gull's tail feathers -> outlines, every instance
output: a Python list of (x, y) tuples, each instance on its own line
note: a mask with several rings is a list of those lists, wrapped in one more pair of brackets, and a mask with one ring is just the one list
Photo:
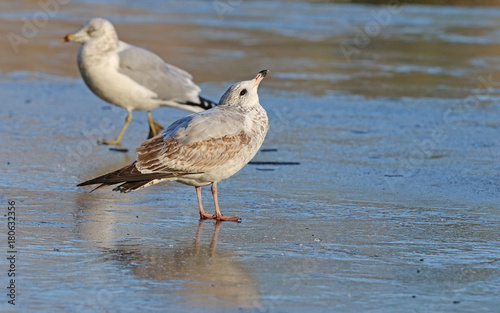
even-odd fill
[(196, 174), (197, 173), (174, 172), (164, 172), (144, 174), (137, 170), (135, 162), (131, 164), (113, 172), (92, 179), (79, 184), (76, 186), (81, 186), (101, 184), (91, 191), (91, 192), (102, 187), (118, 184), (122, 184), (113, 189), (114, 191), (127, 192), (138, 190), (160, 182), (166, 180), (180, 176), (192, 174)]
[(185, 105), (194, 106), (202, 109), (203, 110), (207, 110), (212, 108), (218, 105), (218, 103), (212, 101), (207, 99), (200, 96), (198, 96), (199, 100), (199, 102), (198, 103), (194, 102), (188, 102), (184, 103)]

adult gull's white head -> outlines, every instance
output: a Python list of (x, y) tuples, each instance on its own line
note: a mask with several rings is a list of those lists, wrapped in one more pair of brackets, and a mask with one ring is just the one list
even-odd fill
[(112, 43), (118, 43), (118, 37), (114, 27), (110, 22), (105, 19), (101, 18), (92, 18), (85, 22), (76, 33), (66, 35), (64, 39), (67, 42), (72, 41), (79, 42), (83, 44), (93, 41), (104, 41)]

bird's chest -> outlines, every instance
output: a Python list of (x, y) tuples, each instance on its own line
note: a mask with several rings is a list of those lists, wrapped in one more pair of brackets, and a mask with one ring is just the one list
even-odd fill
[(100, 97), (107, 101), (111, 102), (107, 91), (115, 85), (116, 85), (119, 79), (117, 70), (119, 66), (119, 62), (118, 58), (108, 54), (97, 54), (88, 52), (87, 49), (81, 49), (78, 55), (78, 66), (83, 79), (89, 88)]
[(109, 52), (99, 51), (95, 49), (89, 44), (82, 46), (79, 51), (77, 59), (79, 68), (82, 74), (88, 77), (92, 77), (107, 72), (111, 69), (117, 70), (119, 66), (119, 60), (118, 56), (114, 54)]

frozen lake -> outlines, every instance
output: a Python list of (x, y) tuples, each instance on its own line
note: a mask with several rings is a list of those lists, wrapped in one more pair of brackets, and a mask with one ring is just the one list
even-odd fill
[[(73, 1), (44, 10), (37, 1), (0, 4), (0, 64), (1, 198), (4, 217), (0, 223), (3, 251), (0, 263), (1, 285), (9, 293), (8, 201), (15, 201), (16, 215), (15, 307), (7, 295), (0, 297), (0, 312), (362, 312), (496, 312), (500, 304), (500, 7), (341, 4), (324, 1), (125, 1), (102, 1)], [(243, 223), (199, 221), (195, 188), (174, 183), (159, 184), (130, 194), (113, 193), (109, 188), (89, 193), (90, 188), (76, 188), (76, 184), (134, 161), (134, 150), (147, 136), (146, 112), (137, 112), (122, 141), (129, 153), (117, 153), (95, 143), (99, 137), (114, 138), (127, 113), (98, 99), (85, 87), (76, 67), (77, 45), (61, 43), (64, 35), (75, 31), (83, 21), (97, 14), (112, 20), (122, 40), (154, 51), (166, 61), (190, 71), (205, 97), (217, 100), (233, 82), (251, 78), (261, 69), (271, 70), (259, 89), (260, 101), (270, 117), (271, 131), (255, 161), (300, 162), (293, 166), (249, 165), (219, 186), (219, 200), (223, 214), (242, 216)], [(163, 107), (154, 112), (155, 118), (165, 126), (188, 113)], [(206, 209), (213, 211), (209, 187), (203, 193)], [(31, 33), (27, 26), (36, 15), (40, 18)], [(113, 121), (103, 130), (103, 121)]]

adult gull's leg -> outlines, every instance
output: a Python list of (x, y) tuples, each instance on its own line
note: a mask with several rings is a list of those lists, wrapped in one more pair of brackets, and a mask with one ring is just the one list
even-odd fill
[(123, 135), (126, 130), (132, 119), (132, 110), (127, 110), (128, 114), (126, 118), (126, 119), (125, 123), (116, 139), (112, 140), (103, 140), (97, 141), (101, 144), (110, 145), (119, 145), (121, 142)]
[(153, 137), (157, 135), (162, 129), (163, 131), (163, 126), (154, 120), (152, 116), (151, 111), (148, 111), (148, 115), (149, 131), (148, 139)]

